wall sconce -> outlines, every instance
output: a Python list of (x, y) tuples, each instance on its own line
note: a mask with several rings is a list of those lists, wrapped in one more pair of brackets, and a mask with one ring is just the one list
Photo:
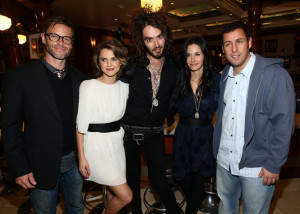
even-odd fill
[(5, 16), (0, 14), (0, 30), (4, 31), (5, 30), (9, 29), (10, 28), (12, 23), (10, 18), (9, 18)]
[(25, 43), (26, 43), (27, 39), (27, 37), (25, 35), (19, 34), (17, 36), (19, 40), (19, 44), (21, 45)]
[(145, 8), (145, 7), (150, 9), (152, 12), (156, 12), (160, 10), (162, 7), (162, 0), (141, 0), (141, 7), (144, 8)]
[(96, 40), (95, 37), (90, 37), (90, 40), (92, 48), (95, 48), (96, 44)]
[(96, 38), (92, 36), (90, 38), (92, 48), (94, 48), (96, 45)]

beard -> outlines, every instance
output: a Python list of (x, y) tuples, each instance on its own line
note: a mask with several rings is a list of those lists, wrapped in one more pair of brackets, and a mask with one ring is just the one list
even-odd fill
[(71, 53), (71, 46), (69, 47), (62, 46), (66, 49), (66, 52), (64, 53), (56, 53), (55, 50), (55, 46), (59, 46), (56, 44), (57, 45), (52, 45), (47, 42), (46, 42), (45, 46), (46, 52), (47, 52), (54, 58), (60, 60), (65, 60)]
[(160, 53), (155, 54), (154, 50), (156, 49), (155, 47), (153, 50), (149, 50), (149, 49), (147, 46), (146, 49), (147, 53), (151, 56), (156, 59), (159, 59), (163, 57), (164, 55), (164, 48), (161, 46), (157, 47), (157, 48), (161, 48), (162, 50), (162, 52)]

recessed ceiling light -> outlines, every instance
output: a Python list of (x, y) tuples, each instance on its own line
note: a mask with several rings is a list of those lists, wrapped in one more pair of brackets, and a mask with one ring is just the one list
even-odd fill
[(183, 31), (183, 29), (179, 28), (180, 29), (175, 29), (171, 30), (172, 33), (179, 32)]
[(299, 14), (300, 12), (300, 11), (299, 11), (295, 10), (297, 11), (292, 11), (280, 12), (276, 13), (268, 14), (263, 15), (263, 13), (260, 17), (260, 18), (265, 19), (265, 18), (278, 17), (288, 15), (295, 14)]
[(218, 9), (221, 7), (217, 6), (217, 10)]
[(116, 21), (119, 19), (115, 18), (115, 22)]
[(174, 5), (174, 2), (169, 3), (172, 5)]
[(231, 21), (218, 22), (211, 24), (206, 24), (207, 27), (214, 27), (214, 26), (227, 24), (232, 22), (235, 20)]
[(228, 14), (231, 16), (232, 16), (232, 14)]

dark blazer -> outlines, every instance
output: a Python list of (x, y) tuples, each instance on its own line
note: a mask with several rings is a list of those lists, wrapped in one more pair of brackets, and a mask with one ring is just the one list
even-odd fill
[[(5, 155), (11, 175), (16, 178), (32, 172), (37, 182), (36, 188), (41, 189), (52, 189), (56, 183), (60, 169), (61, 157), (63, 146), (63, 127), (56, 101), (53, 93), (51, 87), (46, 69), (41, 59), (39, 59), (8, 71), (3, 81), (2, 90), (2, 138)], [(74, 128), (75, 130), (79, 93), (79, 87), (82, 81), (88, 78), (86, 75), (80, 72), (71, 66), (69, 68), (72, 81), (73, 97), (73, 109), (69, 110), (73, 112)], [(74, 143), (76, 141), (74, 135)]]

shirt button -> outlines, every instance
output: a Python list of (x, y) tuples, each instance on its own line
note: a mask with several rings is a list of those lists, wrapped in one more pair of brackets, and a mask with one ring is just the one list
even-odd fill
[(234, 119), (234, 117), (231, 118)]
[(232, 101), (235, 102), (235, 100)]
[(232, 153), (232, 151), (229, 152)]
[(239, 84), (237, 82), (234, 84)]
[(230, 136), (232, 137), (234, 135), (231, 134)]

